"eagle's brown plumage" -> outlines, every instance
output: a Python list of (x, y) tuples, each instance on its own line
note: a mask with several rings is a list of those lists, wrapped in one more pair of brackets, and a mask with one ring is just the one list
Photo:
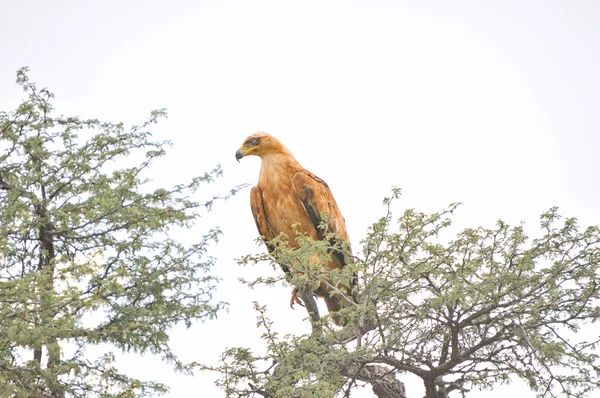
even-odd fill
[[(305, 234), (314, 240), (323, 240), (326, 233), (333, 233), (349, 246), (349, 239), (343, 217), (329, 188), (325, 182), (301, 166), (286, 147), (275, 138), (265, 133), (256, 133), (247, 138), (236, 154), (237, 159), (251, 155), (260, 156), (262, 163), (258, 183), (251, 191), (251, 207), (259, 233), (269, 242), (283, 232), (290, 238), (288, 245), (292, 248), (298, 248), (298, 244), (294, 238), (295, 233), (291, 225), (295, 225), (296, 231)], [(339, 311), (343, 299), (337, 295), (331, 296), (329, 288), (323, 284), (314, 292), (324, 299), (330, 312)], [(347, 261), (342, 252), (336, 250), (325, 265), (328, 269), (343, 268)], [(323, 212), (329, 214), (325, 230), (319, 227), (322, 221), (321, 216)], [(355, 283), (353, 279), (350, 287), (345, 289), (349, 298), (354, 297), (350, 290)], [(335, 324), (341, 324), (340, 316), (333, 316)], [(300, 303), (294, 292), (292, 294), (292, 302)], [(290, 272), (286, 265), (282, 265), (286, 272)]]

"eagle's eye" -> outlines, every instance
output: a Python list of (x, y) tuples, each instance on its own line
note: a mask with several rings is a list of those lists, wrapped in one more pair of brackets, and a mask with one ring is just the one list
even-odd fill
[(252, 146), (256, 146), (258, 144), (259, 140), (256, 138), (255, 138), (251, 140), (250, 143)]

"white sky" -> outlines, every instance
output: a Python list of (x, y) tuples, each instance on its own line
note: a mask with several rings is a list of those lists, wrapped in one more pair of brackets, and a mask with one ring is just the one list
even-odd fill
[[(456, 228), (492, 224), (498, 217), (512, 223), (525, 221), (528, 233), (535, 234), (538, 214), (556, 204), (564, 215), (579, 217), (582, 224), (600, 224), (600, 156), (600, 2), (596, 1), (298, 1), (169, 1), (31, 1), (3, 0), (0, 13), (0, 110), (13, 110), (23, 95), (14, 83), (16, 68), (30, 66), (32, 80), (54, 91), (59, 113), (139, 124), (153, 108), (167, 107), (170, 117), (155, 130), (159, 137), (168, 137), (176, 144), (152, 175), (157, 184), (175, 183), (221, 164), (226, 174), (217, 186), (224, 192), (237, 183), (256, 183), (260, 160), (251, 158), (235, 163), (234, 152), (248, 135), (261, 129), (278, 137), (304, 166), (328, 182), (346, 218), (355, 252), (368, 226), (382, 214), (381, 200), (394, 185), (403, 188), (404, 196), (395, 209), (398, 215), (405, 207), (434, 212), (455, 201), (465, 202), (455, 220)], [(219, 204), (197, 229), (198, 236), (213, 225), (220, 225), (226, 235), (212, 254), (220, 258), (214, 271), (224, 279), (217, 296), (232, 305), (218, 320), (174, 333), (173, 345), (184, 360), (215, 361), (226, 346), (261, 346), (251, 300), (267, 305), (280, 333), (307, 331), (303, 311), (288, 308), (289, 288), (258, 288), (248, 291), (236, 278), (271, 272), (267, 265), (241, 269), (234, 258), (264, 249), (252, 243), (257, 236), (246, 191), (226, 203)], [(213, 375), (190, 377), (175, 375), (155, 357), (125, 356), (121, 367), (143, 378), (156, 378), (172, 386), (170, 397), (224, 396), (212, 383)], [(521, 382), (489, 392), (473, 392), (470, 397), (534, 396)], [(419, 380), (405, 376), (409, 398), (424, 395)]]

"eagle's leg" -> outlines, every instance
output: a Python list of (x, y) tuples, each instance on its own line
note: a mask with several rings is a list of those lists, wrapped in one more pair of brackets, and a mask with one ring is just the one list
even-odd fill
[(295, 288), (292, 291), (290, 302), (290, 306), (293, 310), (294, 306), (294, 304), (298, 304), (304, 307), (304, 304), (300, 299), (297, 294), (299, 289)]

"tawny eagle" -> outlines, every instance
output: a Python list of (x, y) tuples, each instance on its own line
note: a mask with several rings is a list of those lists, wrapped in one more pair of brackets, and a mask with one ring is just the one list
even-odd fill
[[(315, 240), (325, 239), (327, 234), (333, 233), (347, 248), (346, 256), (341, 250), (334, 250), (330, 258), (324, 265), (329, 269), (343, 268), (348, 262), (350, 246), (344, 219), (328, 186), (324, 181), (300, 165), (289, 150), (274, 137), (265, 133), (259, 132), (248, 137), (235, 154), (238, 161), (243, 157), (253, 155), (261, 158), (262, 163), (257, 186), (251, 189), (251, 208), (259, 233), (268, 242), (283, 232), (288, 238), (288, 246), (296, 250), (299, 246), (295, 238), (296, 233), (300, 232)], [(324, 299), (329, 312), (334, 312), (333, 319), (338, 326), (343, 321), (334, 313), (341, 308), (343, 300), (339, 295), (330, 295), (331, 288), (322, 282), (314, 293)], [(354, 295), (352, 291), (355, 284), (354, 276), (349, 286), (343, 287), (348, 298), (353, 299)], [(291, 306), (295, 302), (301, 304), (295, 289), (292, 293)], [(320, 227), (323, 221), (322, 216), (325, 212), (327, 215), (325, 228)], [(282, 268), (289, 274), (290, 270), (288, 265), (282, 264)], [(272, 246), (266, 244), (269, 251), (273, 250)]]

